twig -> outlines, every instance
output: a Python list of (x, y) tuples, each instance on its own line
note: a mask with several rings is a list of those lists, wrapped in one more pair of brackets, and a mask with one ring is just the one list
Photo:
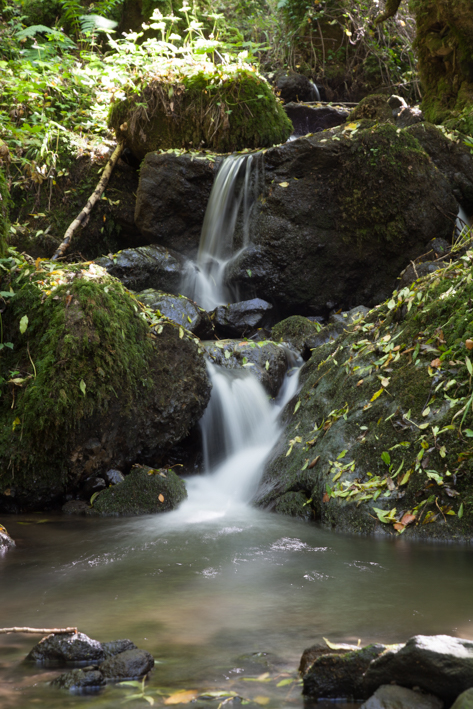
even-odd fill
[(62, 256), (69, 246), (73, 235), (76, 230), (85, 220), (91, 212), (95, 204), (100, 198), (107, 185), (114, 167), (124, 148), (124, 143), (119, 143), (113, 153), (104, 170), (101, 178), (93, 193), (76, 219), (71, 223), (66, 232), (62, 242), (54, 254), (51, 260), (57, 260)]
[(0, 634), (17, 633), (44, 634), (42, 635), (55, 634), (77, 634), (79, 630), (75, 627), (65, 628), (42, 628), (42, 629), (27, 627), (14, 627), (10, 628), (0, 628)]

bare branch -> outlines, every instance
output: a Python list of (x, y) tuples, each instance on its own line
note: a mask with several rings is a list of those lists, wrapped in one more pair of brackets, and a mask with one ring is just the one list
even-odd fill
[(11, 628), (0, 628), (0, 634), (17, 633), (21, 633), (40, 634), (44, 635), (55, 634), (77, 634), (79, 630), (75, 627), (63, 628), (42, 628), (42, 629), (27, 627), (13, 627)]

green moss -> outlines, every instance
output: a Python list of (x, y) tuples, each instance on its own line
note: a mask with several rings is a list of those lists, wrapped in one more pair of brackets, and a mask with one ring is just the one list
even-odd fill
[(373, 94), (362, 99), (350, 115), (350, 121), (356, 121), (366, 119), (380, 121), (394, 122), (392, 110), (388, 104), (388, 96), (381, 94)]
[(302, 316), (292, 316), (280, 322), (275, 325), (272, 330), (272, 338), (276, 341), (287, 342), (293, 345), (296, 349), (301, 350), (306, 339), (316, 334), (320, 329), (320, 325), (311, 321), (307, 318)]
[(152, 514), (171, 510), (178, 506), (187, 496), (185, 484), (172, 470), (164, 469), (155, 469), (140, 466), (134, 468), (122, 483), (108, 488), (100, 493), (93, 503), (94, 510), (103, 516), (134, 515)]
[[(146, 153), (159, 149), (202, 148), (210, 149), (220, 153), (231, 152), (248, 148), (266, 147), (285, 141), (292, 131), (292, 125), (265, 79), (248, 70), (240, 69), (234, 73), (222, 74), (183, 74), (172, 81), (158, 80), (152, 83), (138, 96), (134, 96), (112, 106), (108, 124), (115, 129), (118, 139), (125, 140), (137, 157), (143, 158)], [(136, 106), (140, 103), (145, 104), (145, 108)]]

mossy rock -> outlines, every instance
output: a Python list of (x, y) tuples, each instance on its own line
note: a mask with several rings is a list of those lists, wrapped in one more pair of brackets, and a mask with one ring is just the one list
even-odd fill
[(301, 390), (285, 409), (286, 430), (264, 472), (256, 504), (277, 511), (280, 499), (283, 512), (287, 494), (303, 492), (310, 501), (314, 517), (326, 527), (352, 533), (397, 535), (444, 540), (470, 540), (473, 536), (473, 422), (469, 348), (473, 340), (473, 283), (471, 275), (471, 254), (468, 250), (468, 255), (402, 289), (355, 324), (335, 342), (317, 347), (301, 371)]
[(166, 318), (153, 317), (120, 283), (95, 264), (56, 265), (44, 262), (36, 267), (19, 257), (13, 260), (9, 278), (4, 276), (0, 289), (15, 291), (3, 315), (4, 341), (13, 343), (13, 349), (4, 348), (1, 359), (2, 391), (0, 412), (0, 508), (12, 509), (12, 504), (28, 509), (41, 507), (77, 490), (85, 478), (112, 468), (127, 469), (141, 457), (160, 455), (182, 438), (201, 416), (210, 396), (210, 389), (203, 354), (196, 339)]
[(388, 96), (381, 94), (374, 94), (363, 98), (350, 114), (350, 121), (357, 121), (365, 119), (374, 120), (381, 122), (394, 122), (392, 111), (388, 103)]
[(136, 515), (152, 514), (171, 510), (177, 507), (187, 496), (185, 483), (176, 473), (169, 469), (155, 469), (145, 466), (136, 467), (126, 476), (125, 481), (117, 485), (110, 487), (99, 493), (93, 503), (93, 509), (103, 516)]
[(321, 327), (318, 323), (313, 322), (307, 318), (302, 316), (291, 316), (276, 324), (272, 329), (272, 339), (276, 341), (286, 342), (292, 345), (297, 351), (302, 352), (305, 343), (307, 339), (315, 335), (320, 331)]
[(313, 514), (310, 506), (310, 502), (304, 492), (300, 491), (289, 492), (279, 497), (273, 509), (276, 513), (308, 520), (312, 518)]
[(244, 69), (219, 73), (215, 67), (207, 73), (184, 73), (170, 80), (160, 79), (153, 81), (140, 93), (112, 105), (109, 117), (109, 126), (115, 129), (118, 140), (124, 141), (138, 159), (143, 159), (147, 153), (158, 150), (177, 149), (210, 149), (219, 153), (272, 146), (285, 141), (292, 132), (292, 125), (265, 79), (254, 72)]

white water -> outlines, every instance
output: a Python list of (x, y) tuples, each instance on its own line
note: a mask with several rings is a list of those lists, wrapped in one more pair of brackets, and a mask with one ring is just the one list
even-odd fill
[(461, 236), (463, 232), (471, 228), (472, 223), (468, 216), (464, 210), (460, 205), (456, 220), (456, 230), (455, 228), (456, 233), (455, 235), (457, 239)]
[[(258, 154), (254, 155), (233, 155), (226, 158), (221, 165), (213, 185), (203, 224), (198, 254), (196, 262), (188, 261), (181, 287), (181, 292), (192, 299), (208, 311), (234, 300), (233, 295), (225, 282), (225, 274), (228, 263), (249, 244), (249, 226), (252, 207), (257, 196), (258, 184)], [(240, 210), (243, 209), (241, 248), (234, 254), (234, 237)]]

